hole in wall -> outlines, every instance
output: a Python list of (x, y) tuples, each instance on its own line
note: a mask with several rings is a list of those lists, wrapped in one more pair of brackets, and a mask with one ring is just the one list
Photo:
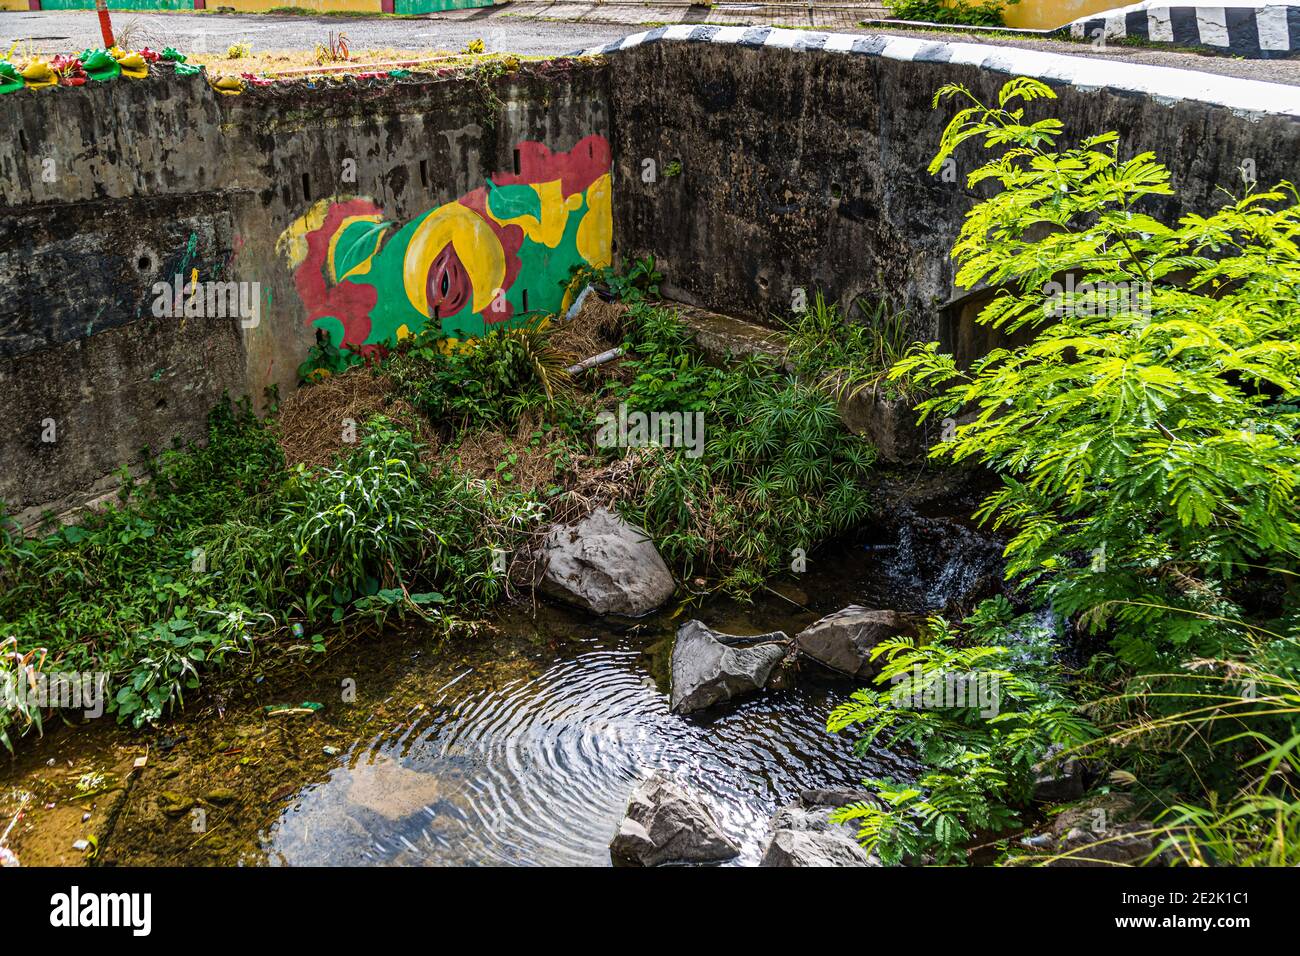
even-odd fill
[(521, 171), (521, 157), (519, 148), (515, 148), (513, 151), (513, 171), (515, 175), (519, 175)]
[(18, 133), (18, 138), (21, 151), (26, 152), (27, 150), (27, 144), (25, 134), (22, 128), (19, 128)]
[(830, 186), (830, 194), (833, 199), (838, 201), (842, 198), (843, 190), (839, 183), (832, 182)]
[(132, 252), (130, 260), (141, 274), (151, 274), (159, 268), (159, 261), (152, 249), (141, 244)]
[(757, 278), (757, 282), (760, 288), (765, 292), (769, 287), (769, 280), (765, 274), (759, 274)]
[(421, 159), (419, 163), (420, 176), (422, 187), (427, 188), (429, 184), (429, 180), (428, 159)]
[(522, 308), (523, 312), (528, 313), (528, 292), (526, 288), (522, 290)]
[(304, 200), (311, 200), (310, 178), (308, 173), (304, 172), (302, 175), (302, 188)]

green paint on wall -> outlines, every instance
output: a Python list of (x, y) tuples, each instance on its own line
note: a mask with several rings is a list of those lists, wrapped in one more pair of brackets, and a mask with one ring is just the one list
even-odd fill
[(493, 5), (494, 0), (395, 0), (394, 12), (398, 14), (421, 14), (446, 10), (484, 7)]
[[(110, 10), (194, 10), (194, 0), (108, 0), (107, 5)], [(95, 10), (95, 0), (42, 0), (41, 4), (42, 10)]]

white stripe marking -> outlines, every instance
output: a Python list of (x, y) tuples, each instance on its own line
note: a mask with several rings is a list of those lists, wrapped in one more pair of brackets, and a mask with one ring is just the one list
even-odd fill
[(1198, 31), (1201, 43), (1209, 46), (1228, 47), (1229, 43), (1226, 21), (1226, 10), (1222, 7), (1196, 7)]
[(1157, 42), (1173, 42), (1174, 37), (1170, 12), (1168, 7), (1154, 7), (1148, 9), (1147, 13), (1149, 40)]
[(1257, 11), (1256, 20), (1258, 27), (1260, 46), (1262, 50), (1288, 50), (1290, 46), (1286, 6), (1265, 6)]

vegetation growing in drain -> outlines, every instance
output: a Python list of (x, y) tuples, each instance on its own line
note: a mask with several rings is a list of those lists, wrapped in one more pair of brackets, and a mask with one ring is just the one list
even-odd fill
[[(1188, 863), (1293, 864), (1300, 858), (1299, 738), (1300, 650), (1295, 583), (1300, 535), (1296, 399), (1300, 366), (1300, 198), (1290, 184), (1253, 192), (1169, 225), (1146, 213), (1143, 200), (1172, 193), (1169, 171), (1149, 153), (1122, 158), (1114, 132), (1087, 138), (1077, 148), (1057, 149), (1058, 119), (1027, 120), (1024, 105), (1054, 95), (1041, 83), (1020, 78), (1007, 84), (993, 107), (958, 86), (944, 87), (935, 98), (965, 101), (944, 134), (932, 171), (968, 139), (1001, 152), (969, 177), (1001, 188), (970, 212), (954, 250), (964, 287), (983, 281), (1000, 290), (978, 319), (1001, 330), (1033, 329), (1030, 344), (996, 350), (964, 372), (932, 342), (897, 363), (890, 375), (932, 391), (921, 412), (958, 422), (951, 440), (934, 446), (934, 458), (982, 462), (1002, 481), (980, 508), (979, 518), (1010, 533), (1008, 575), (1039, 603), (1106, 643), (1071, 679), (1068, 698), (1050, 661), (1010, 652), (1026, 627), (1001, 605), (985, 604), (960, 625), (936, 620), (920, 639), (880, 645), (885, 674), (960, 670), (1003, 683), (1004, 709), (995, 720), (979, 719), (967, 707), (930, 710), (900, 705), (886, 690), (864, 689), (833, 713), (830, 727), (863, 730), (862, 742), (900, 738), (919, 743), (931, 769), (909, 785), (876, 782), (884, 807), (857, 805), (841, 815), (861, 822), (861, 839), (888, 859), (964, 859), (974, 836), (1005, 835), (1023, 816), (1038, 763), (1056, 743), (1108, 773), (1102, 788), (1124, 789), (1155, 808), (1159, 851)], [(1077, 278), (1069, 298), (1044, 293), (1067, 272)]]
[[(0, 667), (20, 681), (58, 670), (109, 674), (109, 710), (137, 725), (156, 720), (222, 668), (242, 674), (321, 654), (333, 635), (375, 629), (395, 613), (422, 616), (445, 634), (504, 596), (509, 562), (549, 520), (562, 520), (593, 504), (611, 505), (645, 526), (678, 568), (746, 594), (771, 572), (864, 517), (872, 448), (841, 429), (831, 396), (755, 359), (718, 369), (705, 363), (676, 315), (651, 301), (662, 278), (652, 258), (632, 261), (626, 273), (583, 271), (574, 283), (595, 282), (633, 305), (624, 321), (572, 354), (560, 340), (572, 330), (533, 324), (452, 346), (418, 335), (371, 364), (353, 367), (322, 344), (301, 370), (308, 383), (287, 405), (347, 390), (379, 396), (355, 422), (331, 411), (259, 420), (245, 402), (213, 410), (206, 443), (168, 451), (152, 465), (149, 480), (135, 490), (126, 481), (121, 502), (31, 540), (6, 529), (0, 542), (0, 633), (15, 638), (0, 648)], [(709, 455), (695, 461), (676, 448), (598, 448), (596, 415), (620, 404), (633, 409), (700, 412), (706, 419)], [(627, 357), (578, 383), (564, 371), (569, 361), (621, 341)], [(336, 420), (356, 441), (328, 439), (329, 454), (306, 463), (300, 445)], [(38, 708), (0, 714), (0, 743), (41, 721)], [(300, 461), (286, 465), (286, 446)]]

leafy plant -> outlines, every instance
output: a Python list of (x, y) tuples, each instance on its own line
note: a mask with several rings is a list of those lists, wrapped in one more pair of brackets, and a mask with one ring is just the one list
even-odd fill
[[(995, 290), (976, 321), (1029, 341), (997, 348), (965, 370), (933, 343), (915, 348), (889, 374), (933, 392), (919, 407), (923, 416), (946, 416), (955, 427), (931, 457), (982, 462), (1002, 479), (976, 517), (1010, 533), (1008, 573), (1027, 597), (1107, 639), (1111, 651), (1094, 654), (1071, 687), (1100, 731), (1082, 741), (1079, 725), (1053, 715), (1026, 739), (1085, 747), (1099, 765), (1169, 808), (1157, 825), (1166, 854), (1190, 863), (1295, 859), (1297, 742), (1295, 675), (1300, 672), (1297, 607), (1296, 404), (1300, 322), (1300, 199), (1290, 184), (1226, 199), (1215, 211), (1185, 214), (1173, 225), (1156, 218), (1157, 200), (1172, 193), (1169, 171), (1148, 153), (1122, 157), (1115, 132), (1089, 137), (1074, 148), (1057, 150), (1058, 119), (1027, 120), (1024, 106), (1055, 95), (1038, 81), (1020, 78), (1005, 84), (995, 105), (984, 104), (959, 85), (945, 86), (935, 98), (964, 101), (944, 133), (931, 172), (969, 140), (1002, 152), (970, 174), (969, 184), (998, 187), (969, 214), (954, 248), (960, 285)], [(887, 809), (863, 812), (864, 834), (892, 853), (952, 853), (977, 825), (998, 807), (1014, 812), (1023, 802), (1023, 779), (990, 773), (973, 795), (944, 778), (883, 793)], [(1018, 762), (994, 736), (970, 734), (947, 714), (902, 724), (909, 734), (937, 726), (966, 766), (1013, 767)], [(838, 710), (832, 723), (892, 728), (896, 715), (868, 695)], [(963, 646), (1003, 644), (1014, 628), (978, 614), (955, 629)], [(954, 759), (929, 751), (931, 772), (950, 773)], [(933, 826), (955, 804), (961, 831)], [(934, 794), (956, 794), (957, 804), (935, 803)]]
[(876, 456), (872, 447), (842, 426), (831, 396), (780, 373), (772, 361), (754, 356), (723, 370), (705, 365), (691, 344), (691, 335), (672, 312), (645, 306), (633, 309), (633, 329), (627, 344), (632, 381), (612, 393), (632, 410), (701, 414), (705, 433), (703, 456), (691, 458), (682, 448), (650, 448), (635, 476), (634, 494), (624, 506), (626, 513), (652, 533), (664, 554), (691, 573), (704, 569), (722, 574), (733, 591), (752, 591), (772, 570), (789, 563), (796, 548), (806, 552), (819, 543), (862, 522), (869, 510), (866, 479)]
[(560, 391), (568, 386), (567, 357), (549, 344), (551, 333), (539, 318), (522, 327), (506, 330), (493, 330), (479, 338), (450, 347), (438, 337), (421, 335), (390, 363), (390, 371), (414, 403), (434, 421), (452, 421), (460, 427), (483, 424), (513, 426), (526, 411), (553, 409)]
[[(985, 601), (971, 617), (965, 635), (935, 616), (918, 637), (905, 636), (883, 641), (872, 650), (872, 659), (884, 661), (875, 683), (889, 690), (861, 689), (832, 711), (827, 728), (833, 732), (862, 727), (854, 748), (863, 752), (879, 740), (888, 746), (910, 744), (926, 767), (914, 782), (899, 784), (892, 780), (866, 780), (879, 801), (859, 802), (836, 812), (837, 821), (859, 820), (859, 839), (887, 865), (929, 857), (939, 863), (964, 861), (964, 844), (977, 835), (1003, 832), (1015, 825), (1031, 794), (1037, 766), (1053, 745), (1075, 747), (1088, 741), (1097, 733), (1063, 692), (1058, 674), (1050, 662), (1031, 656), (1013, 664), (1012, 650), (983, 642), (1011, 630), (1033, 627), (1030, 618), (1014, 618), (1005, 598)], [(964, 690), (948, 699), (942, 692), (959, 686)]]
[(945, 24), (955, 24), (1000, 27), (1004, 25), (1004, 11), (1006, 6), (1016, 4), (1021, 0), (989, 0), (985, 2), (970, 2), (966, 0), (884, 0), (894, 18), (911, 21)]

